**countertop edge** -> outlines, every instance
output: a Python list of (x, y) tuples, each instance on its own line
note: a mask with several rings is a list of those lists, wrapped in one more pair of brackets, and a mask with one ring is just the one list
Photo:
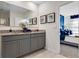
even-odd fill
[(29, 34), (40, 33), (44, 33), (46, 31), (44, 30), (40, 30), (38, 31), (28, 32), (24, 32), (16, 33), (18, 32), (14, 33), (0, 33), (0, 36), (4, 36), (15, 35), (22, 35)]

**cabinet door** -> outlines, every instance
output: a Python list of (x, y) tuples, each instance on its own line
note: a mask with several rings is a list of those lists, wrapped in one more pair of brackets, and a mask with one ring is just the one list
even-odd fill
[(31, 37), (31, 51), (35, 51), (35, 50), (43, 48), (45, 45), (45, 34), (43, 33), (39, 33), (41, 34), (38, 33), (36, 34), (32, 34)]
[(62, 44), (60, 46), (61, 50), (60, 48), (60, 54), (62, 54), (64, 56), (71, 58), (77, 58), (78, 56), (78, 48), (75, 47)]
[(19, 40), (19, 56), (26, 54), (30, 52), (30, 39), (28, 38), (23, 39)]
[(38, 37), (38, 49), (43, 48), (44, 48), (45, 44), (45, 37)]
[(78, 59), (79, 57), (79, 45), (78, 48), (77, 52), (78, 50)]
[(3, 42), (2, 45), (3, 43), (2, 48), (2, 57), (5, 58), (13, 58), (17, 57), (17, 52), (18, 54), (17, 47), (17, 41), (10, 41), (8, 42)]
[(31, 37), (31, 51), (34, 51), (38, 49), (38, 38), (36, 37)]

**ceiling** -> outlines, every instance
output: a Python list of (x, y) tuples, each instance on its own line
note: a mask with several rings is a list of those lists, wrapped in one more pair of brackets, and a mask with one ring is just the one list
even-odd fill
[[(0, 9), (9, 11), (12, 10), (22, 12), (27, 12), (30, 11), (26, 9), (15, 5), (10, 4), (0, 1)], [(29, 1), (32, 2), (38, 5), (48, 2), (51, 2), (51, 1)], [(53, 1), (52, 2), (56, 2), (57, 1)], [(23, 4), (25, 2), (24, 0)], [(27, 2), (27, 1), (26, 0), (26, 2)]]
[(34, 3), (38, 5), (45, 3), (47, 1), (31, 1)]
[(28, 12), (30, 10), (27, 10), (24, 8), (14, 5), (10, 4), (0, 1), (0, 10), (4, 10), (8, 11), (12, 10), (13, 11), (24, 12)]
[[(31, 11), (24, 8), (11, 4), (5, 3), (7, 2), (0, 1), (0, 10), (4, 10), (8, 11), (13, 10), (11, 11), (16, 11), (24, 13), (29, 11)], [(36, 4), (37, 5), (39, 5), (45, 3), (45, 1), (30, 1)], [(25, 1), (21, 2), (24, 3)], [(26, 1), (26, 2), (27, 2), (28, 1)]]
[[(54, 3), (58, 2), (60, 2), (58, 3), (62, 5), (68, 3), (72, 2), (70, 1), (31, 1), (34, 3), (38, 5), (46, 3), (50, 2), (48, 3), (53, 2)], [(64, 4), (62, 4), (62, 3), (63, 3)]]

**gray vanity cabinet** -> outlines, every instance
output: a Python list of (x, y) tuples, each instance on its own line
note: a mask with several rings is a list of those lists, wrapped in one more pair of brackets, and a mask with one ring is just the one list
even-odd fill
[(17, 46), (17, 41), (8, 41), (6, 42), (2, 42), (2, 57), (4, 58), (8, 58), (17, 57), (18, 53)]
[(31, 51), (34, 51), (45, 47), (45, 33), (34, 33), (36, 34), (31, 34)]
[(31, 52), (37, 50), (38, 48), (38, 38), (36, 37), (31, 37)]
[(19, 57), (25, 54), (27, 54), (40, 49), (45, 47), (45, 33), (29, 33), (29, 34), (15, 35), (8, 35), (2, 36), (2, 41), (1, 39), (2, 43), (1, 41), (2, 48), (1, 46), (1, 57), (6, 58), (12, 58)]
[(38, 37), (38, 49), (46, 47), (45, 46), (45, 36), (40, 36), (42, 37)]
[(3, 41), (2, 39), (2, 57), (8, 58), (6, 57), (10, 58), (17, 57), (21, 56), (30, 52), (30, 35), (29, 34), (27, 35), (22, 35), (10, 36), (6, 36), (2, 37)]
[(18, 48), (19, 52), (19, 56), (21, 56), (30, 52), (30, 38), (28, 37), (26, 38), (20, 39), (18, 43), (19, 43), (19, 50)]

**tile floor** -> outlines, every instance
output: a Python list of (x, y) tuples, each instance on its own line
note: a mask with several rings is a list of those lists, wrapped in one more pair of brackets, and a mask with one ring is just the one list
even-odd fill
[(60, 47), (60, 54), (62, 54), (62, 55), (67, 57), (70, 58), (79, 58), (79, 48), (74, 47), (67, 45), (61, 44)]
[(45, 49), (43, 49), (38, 51), (37, 51), (33, 53), (26, 56), (23, 57), (25, 58), (67, 58), (65, 56), (57, 54), (54, 53)]

